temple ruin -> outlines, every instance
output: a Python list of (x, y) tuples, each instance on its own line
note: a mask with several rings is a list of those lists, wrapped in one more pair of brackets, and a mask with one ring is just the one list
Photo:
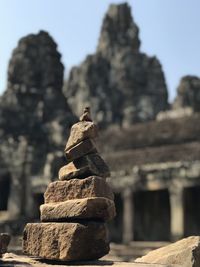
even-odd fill
[(43, 194), (48, 184), (56, 178), (58, 169), (64, 164), (63, 140), (67, 137), (68, 130), (82, 112), (83, 107), (90, 106), (96, 123), (100, 126), (101, 133), (99, 143), (100, 151), (111, 169), (111, 176), (108, 181), (114, 191), (117, 216), (110, 226), (111, 241), (128, 243), (133, 240), (166, 241), (178, 239), (190, 235), (200, 235), (200, 216), (198, 212), (200, 200), (200, 78), (192, 75), (182, 77), (174, 103), (168, 104), (168, 92), (161, 64), (155, 56), (151, 57), (140, 51), (139, 29), (132, 17), (130, 7), (126, 3), (110, 6), (104, 18), (96, 53), (86, 57), (82, 64), (73, 68), (63, 87), (63, 65), (56, 44), (50, 35), (43, 31), (22, 38), (14, 51), (9, 64), (7, 88), (0, 99), (0, 204), (0, 230), (19, 234), (27, 220), (39, 218), (38, 208), (43, 202)]
[(39, 205), (43, 203), (43, 193), (50, 179), (54, 179), (55, 169), (61, 165), (65, 157), (60, 152), (63, 145), (63, 139), (74, 121), (75, 117), (72, 113), (66, 101), (62, 92), (63, 78), (63, 65), (61, 62), (61, 56), (57, 50), (57, 46), (50, 35), (47, 32), (41, 31), (37, 34), (31, 34), (21, 39), (13, 52), (8, 69), (8, 78), (7, 87), (0, 99), (0, 139), (1, 143), (0, 152), (1, 165), (0, 172), (0, 217), (5, 223), (0, 222), (1, 227), (10, 227), (14, 232), (19, 230), (23, 221), (27, 218), (37, 218), (39, 214), (38, 209)]

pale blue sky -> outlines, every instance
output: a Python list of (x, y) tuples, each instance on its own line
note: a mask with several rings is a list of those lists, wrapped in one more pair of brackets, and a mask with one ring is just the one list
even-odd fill
[[(124, 1), (96, 0), (0, 0), (0, 92), (4, 90), (6, 86), (6, 76), (8, 61), (11, 55), (12, 50), (16, 47), (18, 40), (22, 37), (30, 33), (35, 33), (42, 29), (48, 31), (53, 37), (58, 44), (58, 48), (62, 55), (62, 60), (67, 70), (83, 61), (86, 55), (95, 51), (97, 45), (102, 19), (110, 3), (120, 3)], [(182, 76), (188, 74), (200, 76), (200, 0), (131, 0), (127, 2), (131, 5), (133, 16), (140, 29), (140, 38), (142, 42), (141, 51), (151, 55), (156, 55), (162, 63), (169, 91), (170, 99), (173, 99), (176, 92), (176, 88)]]

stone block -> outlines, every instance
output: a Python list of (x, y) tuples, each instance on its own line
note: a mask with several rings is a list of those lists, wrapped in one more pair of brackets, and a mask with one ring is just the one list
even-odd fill
[(65, 165), (61, 168), (60, 169), (58, 174), (59, 180), (67, 180), (75, 178), (80, 179), (84, 178), (93, 174), (91, 172), (88, 167), (89, 166), (85, 166), (81, 168), (77, 168), (74, 164), (75, 163), (71, 162), (66, 165)]
[(69, 261), (86, 260), (90, 260), (97, 259), (105, 255), (109, 252), (108, 232), (104, 223), (90, 222), (84, 224), (80, 223), (31, 223), (27, 224), (24, 230), (23, 241), (23, 251), (27, 254), (45, 259), (54, 260)]
[(98, 129), (96, 124), (92, 122), (87, 121), (83, 121), (77, 123), (72, 126), (69, 138), (67, 142), (65, 150), (67, 150), (76, 145), (82, 141), (86, 139), (91, 138), (92, 139), (97, 137), (98, 135)]
[(104, 161), (99, 155), (98, 153), (92, 153), (75, 160), (64, 166), (60, 169), (58, 175), (60, 180), (67, 180), (75, 178), (81, 179), (94, 175), (99, 176), (105, 178), (110, 176), (110, 172), (108, 167)]
[(164, 247), (155, 250), (140, 258), (136, 259), (137, 264), (138, 263), (149, 263), (160, 264), (173, 265), (185, 267), (199, 267), (200, 265), (200, 236), (191, 236), (187, 238), (186, 238), (174, 243)]
[(84, 167), (85, 166), (87, 166), (92, 174), (95, 175), (106, 178), (110, 176), (110, 171), (107, 165), (104, 161), (100, 156), (98, 153), (92, 153), (94, 154), (89, 154), (85, 156), (75, 160), (74, 163), (75, 166), (80, 169)]
[(65, 154), (67, 159), (67, 162), (70, 162), (76, 159), (93, 152), (94, 153), (98, 152), (95, 146), (94, 140), (90, 139), (86, 139), (82, 141), (74, 146), (70, 148), (65, 150)]
[(45, 203), (51, 203), (60, 202), (72, 199), (80, 199), (88, 197), (103, 197), (107, 198), (111, 200), (114, 200), (114, 196), (112, 190), (105, 180), (100, 177), (96, 176), (90, 176), (90, 177), (83, 179), (74, 179), (63, 181), (56, 181), (49, 184), (45, 193), (44, 196)]
[(68, 200), (63, 202), (55, 203), (44, 204), (40, 206), (41, 216), (41, 221), (45, 222), (68, 221), (72, 221), (72, 219), (84, 219), (97, 220), (108, 221), (114, 218), (116, 214), (114, 201), (101, 197), (94, 198), (88, 198)]

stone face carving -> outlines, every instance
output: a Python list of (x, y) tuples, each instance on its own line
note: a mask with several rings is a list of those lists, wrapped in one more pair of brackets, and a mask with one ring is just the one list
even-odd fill
[[(59, 181), (50, 183), (44, 195), (45, 200), (45, 204), (40, 206), (41, 218), (42, 223), (35, 223), (27, 224), (24, 231), (23, 246), (24, 252), (31, 255), (53, 260), (73, 261), (78, 260), (88, 260), (97, 259), (103, 256), (109, 252), (109, 246), (108, 235), (105, 221), (111, 220), (116, 214), (112, 191), (106, 181), (106, 177), (109, 176), (109, 169), (98, 153), (96, 147), (94, 151), (90, 151), (90, 146), (77, 146), (77, 142), (82, 141), (83, 136), (85, 142), (90, 139), (92, 133), (93, 138), (98, 135), (96, 130), (94, 135), (93, 129), (97, 129), (94, 123), (90, 120), (81, 119), (80, 122), (72, 127), (69, 139), (74, 141), (73, 142), (68, 141), (65, 151), (69, 161), (69, 146), (71, 152), (76, 146), (76, 156), (70, 158), (71, 162), (59, 171), (59, 179), (68, 181)], [(80, 178), (76, 176), (77, 173), (72, 170), (74, 176), (69, 177), (70, 167), (65, 167), (71, 164), (83, 170)], [(83, 167), (87, 166), (90, 170), (90, 175), (88, 175), (88, 171)], [(84, 118), (85, 111), (81, 118)], [(89, 151), (88, 155), (87, 147)]]
[(73, 122), (72, 113), (67, 105), (62, 92), (63, 76), (63, 65), (61, 62), (61, 55), (57, 50), (57, 46), (51, 37), (47, 32), (42, 31), (37, 34), (31, 34), (23, 38), (19, 41), (18, 45), (14, 50), (8, 68), (8, 81), (7, 88), (0, 101), (0, 108), (1, 112), (0, 121), (0, 125), (7, 134), (15, 133), (16, 136), (25, 135), (35, 139), (40, 139), (42, 135), (48, 132), (47, 137), (52, 144), (62, 146), (63, 139), (65, 132), (64, 125), (68, 124), (68, 128)]
[[(62, 92), (63, 76), (63, 65), (61, 62), (61, 55), (57, 50), (57, 46), (53, 39), (47, 32), (42, 31), (37, 34), (31, 34), (21, 39), (13, 52), (8, 69), (8, 79), (7, 88), (4, 93), (0, 98), (0, 139), (1, 145), (0, 150), (0, 154), (3, 159), (5, 167), (8, 171), (6, 179), (10, 178), (10, 196), (8, 205), (8, 209), (12, 216), (19, 216), (22, 214), (29, 216), (33, 211), (33, 200), (29, 194), (30, 188), (32, 183), (29, 179), (33, 177), (43, 176), (43, 169), (48, 159), (48, 155), (52, 155), (54, 164), (56, 161), (56, 152), (64, 146), (63, 139), (74, 121), (75, 118), (66, 102), (65, 98)], [(47, 178), (52, 179), (54, 174), (50, 171)], [(27, 202), (27, 211), (25, 210), (24, 203)], [(61, 162), (62, 155), (58, 161)]]
[(140, 43), (138, 34), (139, 30), (132, 17), (130, 7), (126, 4), (121, 4), (117, 5), (111, 5), (104, 18), (98, 45), (96, 53), (87, 57), (80, 66), (73, 68), (65, 85), (65, 93), (72, 110), (79, 115), (85, 105), (90, 105), (96, 121), (101, 127), (105, 127), (111, 124), (119, 124), (125, 126), (129, 126), (135, 122), (139, 122), (154, 119), (158, 112), (166, 109), (168, 106), (167, 100), (168, 96), (164, 76), (161, 65), (156, 57), (149, 57), (139, 51)]
[(140, 45), (139, 35), (138, 37), (139, 30), (132, 17), (130, 9), (127, 3), (119, 4), (120, 5), (111, 4), (104, 18), (103, 23), (101, 30), (97, 51), (107, 58), (112, 58), (112, 56), (122, 51), (128, 47), (138, 53)]
[(177, 90), (177, 94), (178, 93), (173, 105), (174, 109), (191, 107), (193, 110), (194, 111), (199, 112), (200, 110), (200, 80), (198, 77), (194, 76), (184, 76), (181, 80)]

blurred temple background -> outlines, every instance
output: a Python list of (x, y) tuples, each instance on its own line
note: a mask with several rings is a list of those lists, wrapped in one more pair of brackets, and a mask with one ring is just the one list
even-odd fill
[(30, 34), (20, 39), (10, 58), (8, 69), (7, 87), (0, 98), (0, 232), (9, 232), (15, 235), (21, 234), (25, 222), (39, 219), (39, 207), (43, 202), (43, 194), (50, 181), (57, 180), (59, 168), (66, 162), (63, 151), (69, 132), (70, 126), (75, 122), (85, 106), (91, 106), (94, 121), (98, 124), (100, 129), (99, 147), (113, 174), (108, 180), (114, 191), (117, 210), (117, 216), (110, 226), (111, 242), (129, 244), (133, 241), (172, 241), (190, 235), (200, 235), (200, 154), (200, 77), (188, 75), (181, 78), (174, 102), (169, 104), (168, 92), (164, 72), (158, 58), (149, 56), (140, 50), (139, 26), (135, 23), (130, 6), (126, 3), (110, 5), (104, 17), (96, 51), (84, 59), (81, 64), (71, 69), (68, 78), (64, 80), (64, 68), (56, 42), (49, 33), (43, 30), (35, 34)]

